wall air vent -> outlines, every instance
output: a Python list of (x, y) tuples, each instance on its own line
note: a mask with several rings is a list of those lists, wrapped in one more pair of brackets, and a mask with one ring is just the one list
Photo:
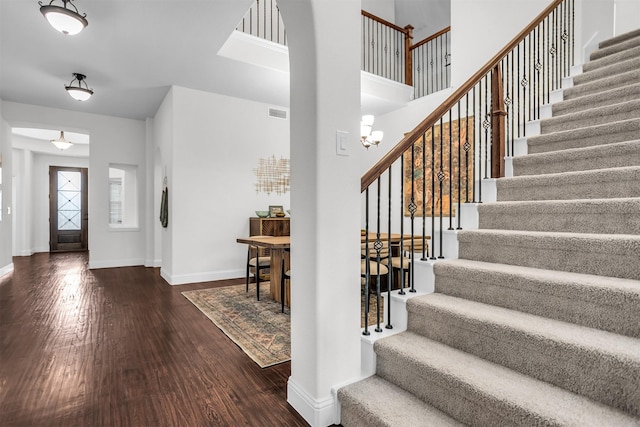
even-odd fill
[(269, 107), (268, 112), (269, 117), (281, 119), (286, 119), (287, 117), (287, 111), (285, 110), (278, 109), (274, 108), (270, 108)]

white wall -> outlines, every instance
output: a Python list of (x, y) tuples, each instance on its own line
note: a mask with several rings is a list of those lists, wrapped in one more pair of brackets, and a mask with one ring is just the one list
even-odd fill
[(2, 185), (2, 200), (0, 200), (0, 211), (2, 214), (2, 219), (0, 222), (0, 276), (7, 274), (13, 270), (12, 253), (12, 214), (10, 213), (12, 201), (12, 178), (11, 180), (12, 169), (11, 130), (9, 125), (5, 120), (5, 110), (0, 103), (0, 154), (2, 157), (2, 169), (1, 173)]
[(451, 25), (451, 0), (395, 0), (396, 8), (396, 23), (403, 27), (410, 24), (414, 27), (414, 43), (418, 42)]
[(614, 35), (618, 35), (635, 30), (640, 29), (640, 0), (615, 0), (615, 14)]
[(361, 8), (366, 11), (370, 13), (386, 20), (392, 23), (397, 23), (396, 20), (395, 4), (397, 0), (361, 0)]
[[(145, 242), (146, 224), (141, 224), (137, 231), (128, 231), (108, 230), (108, 163), (136, 164), (139, 168), (139, 188), (146, 188), (145, 123), (140, 121), (16, 103), (3, 101), (2, 106), (4, 118), (10, 127), (62, 128), (89, 134), (91, 139), (91, 152), (89, 164), (89, 243), (90, 267), (95, 268), (143, 264), (145, 257)], [(144, 192), (140, 192), (138, 206), (144, 207), (143, 198)], [(144, 219), (146, 212), (142, 207), (140, 215)]]
[[(156, 135), (162, 155), (163, 170), (166, 165), (169, 185), (169, 228), (162, 233), (163, 238), (170, 234), (170, 244), (163, 241), (162, 277), (175, 284), (243, 277), (245, 273), (246, 246), (236, 243), (236, 238), (249, 235), (249, 217), (255, 216), (255, 210), (266, 210), (269, 205), (280, 205), (289, 210), (289, 192), (281, 195), (255, 192), (256, 177), (254, 171), (260, 158), (277, 157), (289, 158), (289, 120), (268, 117), (269, 105), (180, 87), (173, 87), (155, 118)], [(166, 255), (170, 264), (165, 264)]]

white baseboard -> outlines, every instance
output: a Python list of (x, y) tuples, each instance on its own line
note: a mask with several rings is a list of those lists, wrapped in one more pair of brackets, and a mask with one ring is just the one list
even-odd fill
[(160, 259), (156, 259), (154, 260), (145, 260), (144, 266), (147, 267), (155, 268), (163, 266), (162, 265), (162, 260)]
[(0, 269), (0, 277), (2, 277), (14, 271), (14, 264), (12, 263), (9, 264), (1, 268)]
[(172, 275), (161, 268), (160, 273), (163, 278), (171, 285), (177, 285), (197, 283), (230, 279), (232, 279), (245, 276), (246, 271), (242, 269), (213, 271), (200, 273), (178, 274)]
[(144, 259), (135, 259), (113, 260), (95, 261), (90, 259), (89, 264), (89, 269), (112, 268), (117, 267), (140, 266), (144, 265)]
[(324, 427), (340, 423), (339, 414), (338, 403), (336, 394), (322, 399), (316, 399), (311, 396), (290, 377), (287, 383), (287, 402), (309, 423), (311, 427)]
[(18, 251), (18, 252), (13, 255), (15, 256), (32, 256), (35, 252), (36, 251), (28, 250), (21, 250), (23, 251)]

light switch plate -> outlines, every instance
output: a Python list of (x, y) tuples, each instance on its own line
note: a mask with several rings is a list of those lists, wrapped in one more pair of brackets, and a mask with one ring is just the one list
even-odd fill
[(336, 131), (336, 154), (342, 156), (349, 156), (349, 144), (348, 139), (349, 133), (344, 131)]

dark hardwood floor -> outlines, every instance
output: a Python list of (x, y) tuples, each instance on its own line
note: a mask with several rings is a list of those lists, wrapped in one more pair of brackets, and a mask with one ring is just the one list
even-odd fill
[(44, 253), (28, 257), (14, 257), (15, 271), (0, 280), (0, 426), (307, 426), (306, 422), (286, 403), (286, 382), (290, 372), (290, 362), (262, 370), (250, 359), (192, 304), (181, 295), (182, 291), (244, 282), (236, 280), (170, 287), (159, 275), (159, 269), (139, 267), (88, 270), (86, 253)]

